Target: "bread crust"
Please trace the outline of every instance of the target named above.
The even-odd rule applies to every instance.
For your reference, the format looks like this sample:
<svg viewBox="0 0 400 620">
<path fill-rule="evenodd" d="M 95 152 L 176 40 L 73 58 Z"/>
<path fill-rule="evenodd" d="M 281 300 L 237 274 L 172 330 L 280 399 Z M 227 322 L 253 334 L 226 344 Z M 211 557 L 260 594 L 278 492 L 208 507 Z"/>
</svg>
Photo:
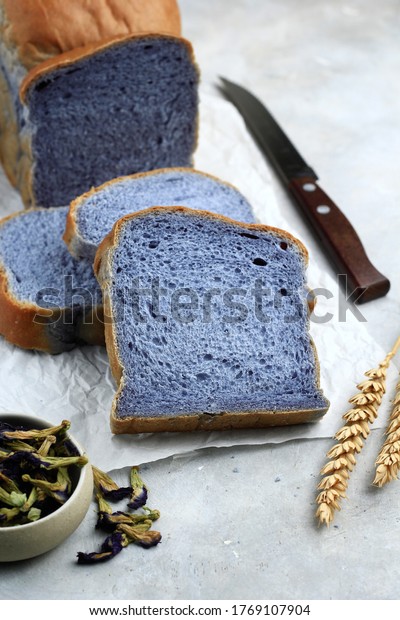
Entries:
<svg viewBox="0 0 400 620">
<path fill-rule="evenodd" d="M 7 22 L 3 34 L 8 45 L 16 48 L 21 64 L 29 70 L 47 59 L 79 47 L 118 36 L 151 31 L 177 35 L 181 34 L 181 21 L 177 0 L 46 0 L 42 2 L 35 0 L 1 0 Z"/>
<path fill-rule="evenodd" d="M 185 207 L 153 207 L 121 218 L 102 242 L 97 250 L 94 266 L 95 273 L 107 302 L 107 319 L 105 323 L 105 337 L 112 373 L 118 385 L 118 389 L 113 402 L 110 418 L 111 431 L 116 434 L 127 433 L 182 431 L 211 430 L 225 430 L 241 428 L 257 428 L 295 424 L 315 421 L 326 413 L 330 403 L 324 408 L 313 410 L 272 411 L 224 412 L 214 415 L 201 413 L 166 417 L 137 417 L 117 418 L 115 412 L 119 396 L 124 388 L 124 368 L 116 344 L 116 335 L 112 319 L 112 309 L 110 299 L 110 286 L 113 253 L 118 244 L 120 235 L 125 223 L 130 220 L 151 215 L 170 213 L 179 213 L 221 221 L 254 232 L 271 232 L 287 238 L 297 246 L 303 258 L 306 267 L 308 263 L 308 252 L 304 245 L 288 232 L 261 224 L 244 224 L 223 216 L 208 212 L 189 209 Z M 319 363 L 314 342 L 310 339 L 316 366 L 317 388 L 319 384 Z"/>
<path fill-rule="evenodd" d="M 0 265 L 0 333 L 11 343 L 26 349 L 35 349 L 41 351 L 51 352 L 51 347 L 43 324 L 36 323 L 34 319 L 39 310 L 43 317 L 47 314 L 46 311 L 33 304 L 23 304 L 16 299 L 10 290 L 8 278 L 4 266 Z M 51 316 L 51 310 L 47 316 Z"/>
<path fill-rule="evenodd" d="M 2 71 L 0 71 L 0 161 L 11 184 L 19 189 L 22 200 L 25 205 L 29 205 L 33 200 L 32 191 L 32 162 L 31 143 L 27 136 L 21 137 L 18 130 L 16 113 L 10 89 Z"/>
<path fill-rule="evenodd" d="M 10 90 L 4 75 L 3 71 L 0 71 L 0 160 L 7 176 L 11 184 L 15 187 L 17 184 L 17 174 L 19 158 L 20 144 L 15 110 Z"/>
<path fill-rule="evenodd" d="M 30 89 L 36 82 L 45 77 L 51 72 L 61 68 L 70 66 L 76 62 L 90 57 L 105 50 L 125 43 L 132 40 L 139 40 L 154 39 L 162 37 L 182 43 L 187 49 L 189 57 L 199 76 L 199 69 L 195 61 L 193 47 L 189 41 L 179 36 L 175 36 L 159 32 L 148 32 L 139 34 L 132 34 L 114 37 L 105 41 L 100 41 L 95 43 L 87 44 L 81 47 L 73 49 L 43 62 L 31 69 L 24 78 L 20 87 L 20 98 L 22 103 L 26 104 Z"/>
<path fill-rule="evenodd" d="M 161 418 L 139 417 L 122 419 L 115 416 L 115 407 L 116 401 L 114 401 L 110 419 L 111 431 L 115 434 L 129 434 L 163 432 L 222 431 L 226 430 L 243 429 L 266 428 L 276 426 L 286 426 L 314 422 L 323 416 L 326 412 L 327 408 L 316 410 L 270 411 L 261 411 L 224 412 L 216 414 L 190 414 Z"/>
<path fill-rule="evenodd" d="M 104 318 L 104 328 L 105 342 L 111 370 L 113 377 L 118 385 L 122 385 L 123 381 L 123 366 L 118 354 L 115 331 L 113 327 L 113 322 L 110 292 L 109 275 L 111 272 L 111 263 L 114 246 L 114 239 L 113 232 L 116 227 L 116 224 L 112 230 L 105 238 L 100 245 L 95 257 L 95 261 L 93 266 L 95 275 L 102 290 L 103 296 Z"/>
<path fill-rule="evenodd" d="M 213 175 L 192 168 L 182 167 L 177 167 L 173 168 L 165 168 L 157 169 L 145 172 L 141 172 L 131 175 L 122 176 L 108 181 L 86 192 L 71 202 L 66 221 L 66 227 L 63 238 L 70 252 L 75 258 L 79 259 L 79 245 L 83 240 L 80 234 L 77 221 L 77 214 L 80 207 L 83 202 L 95 195 L 110 187 L 123 181 L 141 179 L 141 178 L 152 177 L 165 173 L 185 173 L 197 175 L 211 179 L 221 184 L 229 187 L 238 192 L 238 188 L 228 182 L 222 180 Z"/>
<path fill-rule="evenodd" d="M 76 342 L 72 343 L 63 342 L 56 338 L 50 326 L 59 321 L 66 321 L 70 312 L 69 308 L 45 309 L 33 303 L 18 300 L 12 292 L 6 269 L 0 258 L 0 333 L 8 342 L 25 349 L 36 350 L 53 354 L 57 354 L 72 349 L 80 342 L 95 345 L 105 345 L 104 332 L 103 310 L 101 306 L 94 307 L 75 325 Z M 30 211 L 25 211 L 8 216 L 0 221 L 0 227 L 14 218 L 23 216 Z M 48 211 L 47 209 L 30 209 L 35 211 L 40 210 Z M 40 317 L 40 321 L 34 320 Z"/>
</svg>

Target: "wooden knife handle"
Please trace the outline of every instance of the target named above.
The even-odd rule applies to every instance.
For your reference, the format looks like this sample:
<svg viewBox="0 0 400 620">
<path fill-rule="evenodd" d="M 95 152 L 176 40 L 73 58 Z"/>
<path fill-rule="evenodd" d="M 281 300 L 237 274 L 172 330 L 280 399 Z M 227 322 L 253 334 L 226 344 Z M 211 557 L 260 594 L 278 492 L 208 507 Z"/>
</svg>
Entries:
<svg viewBox="0 0 400 620">
<path fill-rule="evenodd" d="M 347 287 L 353 301 L 357 303 L 363 303 L 386 295 L 390 287 L 390 281 L 372 265 L 356 232 L 351 224 L 335 203 L 328 196 L 315 182 L 311 177 L 293 178 L 289 185 L 289 189 L 302 209 L 328 253 L 338 273 L 347 275 Z"/>
</svg>

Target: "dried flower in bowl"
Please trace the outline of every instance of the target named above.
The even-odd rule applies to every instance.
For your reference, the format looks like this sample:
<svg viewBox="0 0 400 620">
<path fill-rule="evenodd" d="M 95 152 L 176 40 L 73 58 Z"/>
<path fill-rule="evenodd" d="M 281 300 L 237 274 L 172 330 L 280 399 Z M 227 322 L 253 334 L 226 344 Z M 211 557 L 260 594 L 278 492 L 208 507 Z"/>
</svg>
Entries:
<svg viewBox="0 0 400 620">
<path fill-rule="evenodd" d="M 93 490 L 93 480 L 92 469 L 83 450 L 69 432 L 70 423 L 65 421 L 56 427 L 36 417 L 19 414 L 0 414 L 0 562 L 16 561 L 33 557 L 50 550 L 67 538 L 80 524 L 89 508 Z"/>
<path fill-rule="evenodd" d="M 21 424 L 13 425 L 9 422 L 0 421 L 0 515 L 0 527 L 9 527 L 25 524 L 51 514 L 68 500 L 72 493 L 71 467 L 82 467 L 88 463 L 87 456 L 70 454 L 71 443 L 66 433 L 70 426 L 70 422 L 64 420 L 60 425 L 41 429 L 27 427 Z"/>
</svg>

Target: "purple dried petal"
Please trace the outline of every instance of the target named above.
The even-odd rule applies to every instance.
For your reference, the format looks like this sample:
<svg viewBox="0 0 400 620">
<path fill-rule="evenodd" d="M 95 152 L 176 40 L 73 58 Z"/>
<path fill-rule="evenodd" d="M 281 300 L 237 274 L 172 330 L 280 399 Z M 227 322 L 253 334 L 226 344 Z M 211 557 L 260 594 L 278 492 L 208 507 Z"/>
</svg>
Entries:
<svg viewBox="0 0 400 620">
<path fill-rule="evenodd" d="M 130 495 L 132 491 L 132 487 L 119 487 L 117 483 L 106 473 L 94 466 L 92 468 L 94 479 L 94 484 L 96 488 L 100 492 L 103 497 L 112 501 L 119 501 Z"/>
<path fill-rule="evenodd" d="M 114 524 L 110 522 L 109 517 L 109 513 L 101 512 L 98 513 L 98 518 L 96 524 L 96 529 L 102 529 L 108 531 L 113 531 L 114 529 Z"/>
<path fill-rule="evenodd" d="M 123 538 L 122 534 L 118 532 L 114 532 L 114 533 L 107 537 L 103 544 L 102 544 L 100 552 L 96 552 L 88 553 L 78 552 L 77 556 L 79 564 L 89 564 L 93 563 L 106 561 L 110 559 L 119 553 L 123 548 Z"/>
<path fill-rule="evenodd" d="M 147 503 L 148 495 L 147 488 L 143 485 L 142 489 L 134 489 L 131 495 L 130 502 L 128 503 L 128 507 L 133 510 L 143 507 Z"/>
<path fill-rule="evenodd" d="M 114 531 L 119 522 L 118 516 L 125 514 L 119 511 L 111 514 L 103 511 L 98 512 L 98 519 L 96 525 L 96 529 L 103 529 L 107 531 Z"/>
<path fill-rule="evenodd" d="M 131 495 L 132 489 L 131 487 L 122 487 L 118 489 L 114 490 L 109 490 L 105 489 L 101 484 L 100 486 L 100 490 L 105 498 L 111 501 L 117 502 Z"/>
<path fill-rule="evenodd" d="M 98 517 L 96 525 L 96 529 L 103 529 L 107 531 L 113 531 L 115 528 L 115 524 L 112 520 L 110 514 L 102 511 L 98 513 Z"/>
<path fill-rule="evenodd" d="M 8 456 L 3 462 L 4 467 L 7 468 L 10 464 L 14 464 L 21 465 L 21 463 L 25 463 L 30 465 L 36 468 L 45 467 L 49 467 L 49 463 L 41 459 L 40 456 L 35 453 L 24 451 L 16 451 Z"/>
<path fill-rule="evenodd" d="M 132 489 L 132 492 L 128 506 L 130 508 L 134 510 L 144 506 L 147 501 L 147 489 L 140 476 L 138 467 L 132 467 L 130 473 L 130 481 Z"/>
</svg>

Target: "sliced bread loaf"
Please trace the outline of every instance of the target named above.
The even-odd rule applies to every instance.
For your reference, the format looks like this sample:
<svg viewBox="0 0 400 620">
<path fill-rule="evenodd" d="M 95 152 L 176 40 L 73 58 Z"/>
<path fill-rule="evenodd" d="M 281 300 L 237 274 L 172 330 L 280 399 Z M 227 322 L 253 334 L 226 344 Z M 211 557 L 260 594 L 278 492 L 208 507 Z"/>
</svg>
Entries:
<svg viewBox="0 0 400 620">
<path fill-rule="evenodd" d="M 168 34 L 181 35 L 181 27 L 179 10 L 176 0 L 111 0 L 46 0 L 42 3 L 35 0 L 0 0 L 0 13 L 1 35 L 10 52 L 16 54 L 20 63 L 28 70 L 49 58 L 88 44 L 106 40 L 116 36 L 147 32 L 162 32 Z"/>
<path fill-rule="evenodd" d="M 73 49 L 43 62 L 27 72 L 13 57 L 2 56 L 0 96 L 4 103 L 2 119 L 0 113 L 0 131 L 6 138 L 1 150 L 1 157 L 10 179 L 18 188 L 26 205 L 47 207 L 67 205 L 75 198 L 91 188 L 119 176 L 165 167 L 190 166 L 197 139 L 198 89 L 198 72 L 190 42 L 178 37 L 161 33 L 126 36 Z"/>
<path fill-rule="evenodd" d="M 116 221 L 128 214 L 154 206 L 185 206 L 190 208 L 209 211 L 247 223 L 254 223 L 255 219 L 250 205 L 241 193 L 231 185 L 211 176 L 189 168 L 173 168 L 153 171 L 116 179 L 90 191 L 72 202 L 68 216 L 64 239 L 73 257 L 94 260 L 95 254 L 100 243 L 111 230 Z"/>
<path fill-rule="evenodd" d="M 116 433 L 239 428 L 291 424 L 315 420 L 327 410 L 328 404 L 319 387 L 319 369 L 315 349 L 308 332 L 309 322 L 305 274 L 308 254 L 302 244 L 288 233 L 261 225 L 242 224 L 215 214 L 178 207 L 156 207 L 121 218 L 99 247 L 95 262 L 95 272 L 102 288 L 106 318 L 106 344 L 113 373 L 118 385 L 111 415 L 111 429 Z"/>
<path fill-rule="evenodd" d="M 24 348 L 56 353 L 69 350 L 78 344 L 104 344 L 104 332 L 101 291 L 94 276 L 92 265 L 89 261 L 76 261 L 69 253 L 62 239 L 67 212 L 66 207 L 55 209 L 33 209 L 18 213 L 2 220 L 0 224 L 0 332 L 9 342 Z"/>
</svg>

